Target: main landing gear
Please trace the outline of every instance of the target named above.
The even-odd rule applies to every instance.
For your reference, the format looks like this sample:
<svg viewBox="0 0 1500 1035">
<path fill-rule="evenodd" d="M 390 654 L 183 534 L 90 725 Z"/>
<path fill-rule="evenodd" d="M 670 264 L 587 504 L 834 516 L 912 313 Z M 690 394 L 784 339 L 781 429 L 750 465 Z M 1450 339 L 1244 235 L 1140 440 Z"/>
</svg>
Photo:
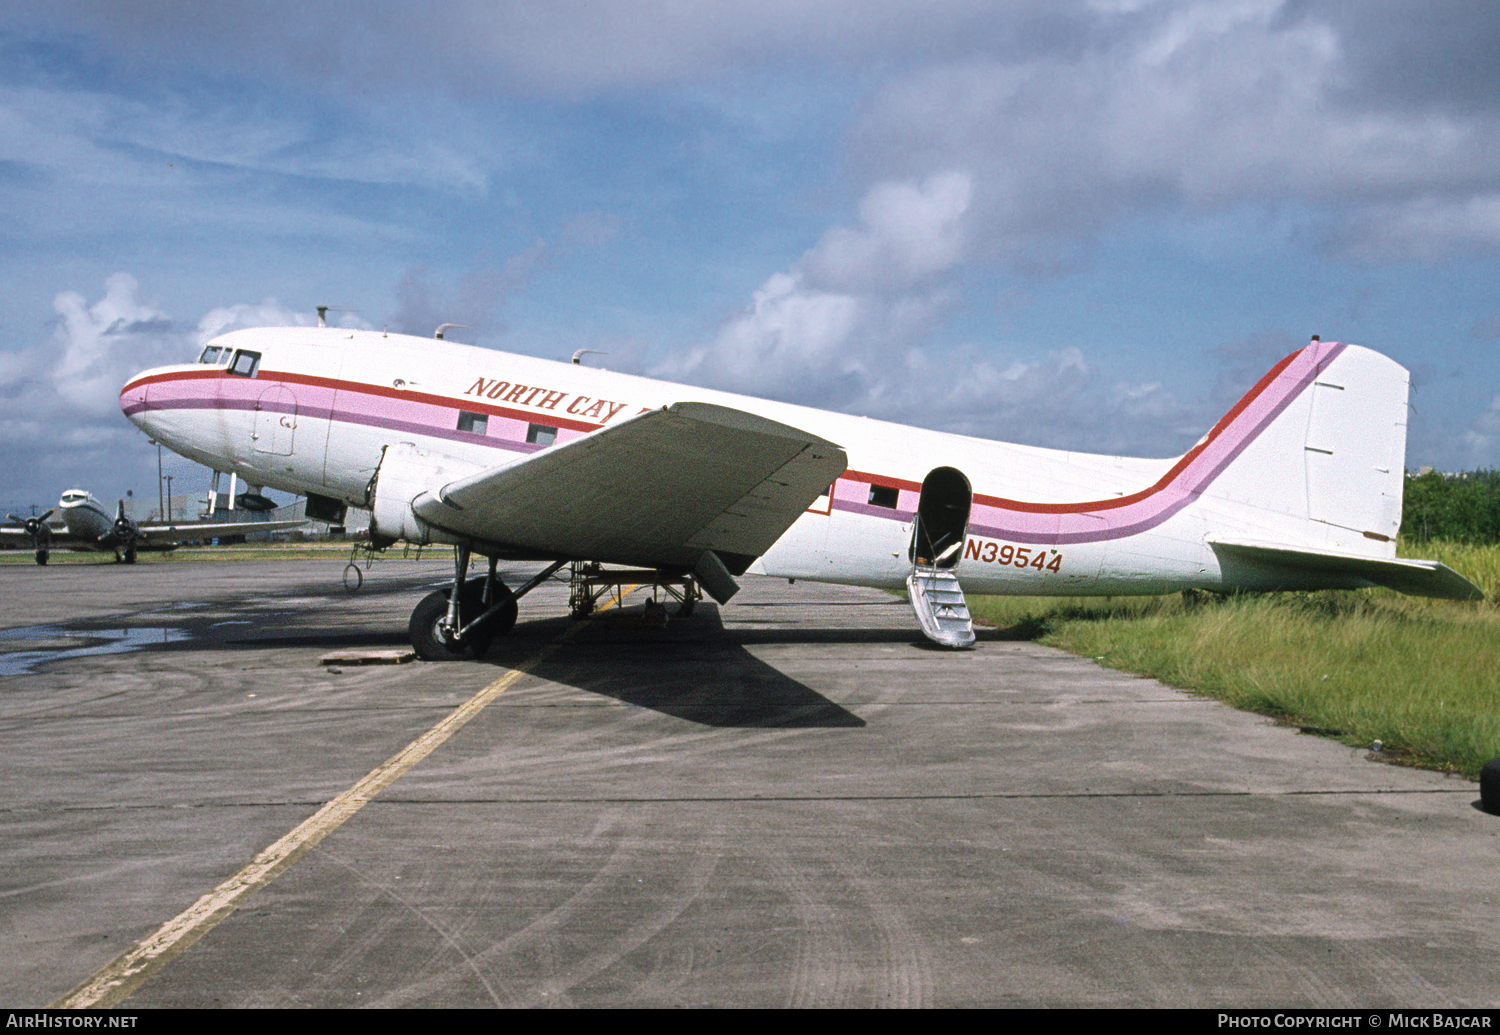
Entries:
<svg viewBox="0 0 1500 1035">
<path fill-rule="evenodd" d="M 556 562 L 513 592 L 496 575 L 497 560 L 490 557 L 487 575 L 467 579 L 471 549 L 462 544 L 455 547 L 453 583 L 450 587 L 431 593 L 418 604 L 411 616 L 408 630 L 411 643 L 420 658 L 430 661 L 473 660 L 483 656 L 495 639 L 508 633 L 517 621 L 517 600 L 557 571 L 565 562 Z"/>
</svg>

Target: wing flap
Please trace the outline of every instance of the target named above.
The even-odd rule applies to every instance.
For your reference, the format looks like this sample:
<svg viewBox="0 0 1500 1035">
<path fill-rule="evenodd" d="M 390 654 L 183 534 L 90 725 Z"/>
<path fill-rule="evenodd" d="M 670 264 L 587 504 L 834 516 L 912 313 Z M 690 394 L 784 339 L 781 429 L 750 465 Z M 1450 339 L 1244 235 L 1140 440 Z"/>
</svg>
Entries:
<svg viewBox="0 0 1500 1035">
<path fill-rule="evenodd" d="M 418 497 L 412 505 L 418 516 L 443 530 L 547 554 L 632 564 L 694 568 L 705 550 L 748 558 L 763 554 L 847 466 L 847 457 L 837 445 L 802 430 L 743 411 L 710 404 L 686 402 L 654 410 L 572 442 L 552 447 L 524 460 L 463 477 Z"/>
<path fill-rule="evenodd" d="M 1341 575 L 1412 595 L 1448 599 L 1474 601 L 1485 599 L 1483 591 L 1471 581 L 1440 562 L 1415 559 L 1382 559 L 1280 546 L 1275 544 L 1214 538 L 1208 541 L 1212 548 L 1261 565 L 1285 569 L 1301 574 Z"/>
</svg>

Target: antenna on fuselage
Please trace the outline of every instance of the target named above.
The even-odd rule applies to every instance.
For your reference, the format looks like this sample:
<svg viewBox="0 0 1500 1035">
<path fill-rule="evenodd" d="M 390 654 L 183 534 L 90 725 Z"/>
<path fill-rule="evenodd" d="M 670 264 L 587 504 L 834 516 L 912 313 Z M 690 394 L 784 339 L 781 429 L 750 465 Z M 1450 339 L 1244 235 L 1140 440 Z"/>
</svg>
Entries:
<svg viewBox="0 0 1500 1035">
<path fill-rule="evenodd" d="M 454 323 L 443 323 L 434 331 L 434 338 L 438 340 L 444 340 L 446 331 L 453 328 L 469 329 L 468 325 L 462 325 Z"/>
<path fill-rule="evenodd" d="M 606 351 L 583 348 L 575 351 L 572 355 L 571 362 L 576 365 L 581 365 L 582 357 L 586 354 L 593 354 L 608 355 Z"/>
<path fill-rule="evenodd" d="M 326 327 L 326 314 L 330 311 L 339 311 L 358 312 L 358 310 L 350 307 L 324 305 L 320 305 L 315 307 L 318 314 L 318 321 L 317 326 L 321 328 Z"/>
</svg>

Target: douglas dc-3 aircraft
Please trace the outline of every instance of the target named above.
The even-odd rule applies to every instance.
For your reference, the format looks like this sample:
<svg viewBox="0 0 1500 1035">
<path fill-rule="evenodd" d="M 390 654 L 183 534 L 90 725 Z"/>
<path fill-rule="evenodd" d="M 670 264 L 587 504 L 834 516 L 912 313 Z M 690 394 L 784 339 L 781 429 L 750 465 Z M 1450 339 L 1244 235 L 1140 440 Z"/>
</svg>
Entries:
<svg viewBox="0 0 1500 1035">
<path fill-rule="evenodd" d="M 1402 505 L 1408 376 L 1398 364 L 1363 347 L 1316 340 L 1276 364 L 1187 454 L 1171 460 L 1132 459 L 1009 445 L 423 338 L 322 327 L 238 330 L 210 341 L 198 363 L 151 369 L 132 378 L 120 393 L 123 412 L 146 433 L 188 458 L 261 484 L 308 496 L 310 515 L 339 520 L 346 504 L 370 508 L 374 543 L 448 543 L 456 547 L 453 584 L 420 601 L 409 622 L 414 648 L 427 659 L 474 658 L 515 623 L 517 598 L 570 560 L 653 568 L 662 578 L 686 575 L 722 604 L 745 573 L 894 589 L 906 585 L 923 631 L 938 643 L 966 647 L 974 638 L 961 588 L 988 594 L 1076 595 L 1388 586 L 1408 593 L 1476 600 L 1479 589 L 1443 564 L 1394 558 Z M 553 561 L 533 582 L 513 591 L 494 576 L 498 559 Z M 467 578 L 471 553 L 489 558 L 489 575 Z"/>
<path fill-rule="evenodd" d="M 111 516 L 106 508 L 91 494 L 81 489 L 72 489 L 63 493 L 57 507 L 39 516 L 26 519 L 8 515 L 19 527 L 0 527 L 0 540 L 17 545 L 28 544 L 34 550 L 37 564 L 46 565 L 53 545 L 115 553 L 117 561 L 134 564 L 139 551 L 171 550 L 186 541 L 236 534 L 277 530 L 305 525 L 305 521 L 193 522 L 151 522 L 137 523 L 125 514 L 124 501 L 120 501 L 115 515 Z M 46 521 L 55 511 L 60 510 L 66 531 L 54 530 Z"/>
</svg>

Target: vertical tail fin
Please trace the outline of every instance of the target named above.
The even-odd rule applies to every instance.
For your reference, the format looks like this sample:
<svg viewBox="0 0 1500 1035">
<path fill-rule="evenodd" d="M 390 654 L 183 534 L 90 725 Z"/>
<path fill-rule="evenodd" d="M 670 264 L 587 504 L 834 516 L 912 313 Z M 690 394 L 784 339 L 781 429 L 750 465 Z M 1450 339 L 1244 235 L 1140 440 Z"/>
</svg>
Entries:
<svg viewBox="0 0 1500 1035">
<path fill-rule="evenodd" d="M 1393 557 L 1404 479 L 1407 371 L 1389 359 L 1361 347 L 1316 341 L 1280 361 L 1192 448 L 1150 487 L 1116 497 L 1072 502 L 1030 502 L 977 495 L 972 526 L 978 533 L 1014 542 L 1060 544 L 1118 540 L 1159 527 L 1189 507 L 1210 525 L 1206 532 L 1369 557 Z"/>
<path fill-rule="evenodd" d="M 1236 505 L 1220 512 L 1225 528 L 1207 538 L 1221 562 L 1226 585 L 1248 588 L 1347 588 L 1375 584 L 1411 594 L 1471 601 L 1485 598 L 1481 588 L 1440 562 L 1395 558 L 1396 538 L 1401 522 L 1407 415 L 1408 372 L 1393 361 L 1366 348 L 1315 341 L 1274 368 L 1235 409 L 1263 394 L 1267 418 L 1202 496 Z"/>
<path fill-rule="evenodd" d="M 1231 503 L 1275 527 L 1281 542 L 1373 557 L 1392 558 L 1401 519 L 1407 415 L 1408 372 L 1397 363 L 1373 351 L 1356 346 L 1315 341 L 1277 364 L 1220 422 L 1208 436 L 1228 439 L 1224 467 L 1202 492 L 1203 498 Z"/>
<path fill-rule="evenodd" d="M 1395 559 L 1404 485 L 1408 374 L 1399 364 L 1368 349 L 1316 340 L 1275 365 L 1203 438 L 1150 487 L 1116 497 L 1075 502 L 1029 502 L 977 496 L 971 531 L 998 539 L 1052 545 L 1110 542 L 1101 573 L 1112 567 L 1126 585 L 1179 586 L 1183 577 L 1215 589 L 1342 588 L 1383 585 L 1409 593 L 1472 600 L 1484 597 L 1480 588 L 1437 562 Z M 1219 572 L 1187 562 L 1175 575 L 1165 573 L 1203 543 L 1219 559 Z M 1140 546 L 1126 545 L 1134 536 L 1160 528 L 1160 535 Z M 1157 582 L 1138 577 L 1142 571 L 1164 573 Z"/>
</svg>

